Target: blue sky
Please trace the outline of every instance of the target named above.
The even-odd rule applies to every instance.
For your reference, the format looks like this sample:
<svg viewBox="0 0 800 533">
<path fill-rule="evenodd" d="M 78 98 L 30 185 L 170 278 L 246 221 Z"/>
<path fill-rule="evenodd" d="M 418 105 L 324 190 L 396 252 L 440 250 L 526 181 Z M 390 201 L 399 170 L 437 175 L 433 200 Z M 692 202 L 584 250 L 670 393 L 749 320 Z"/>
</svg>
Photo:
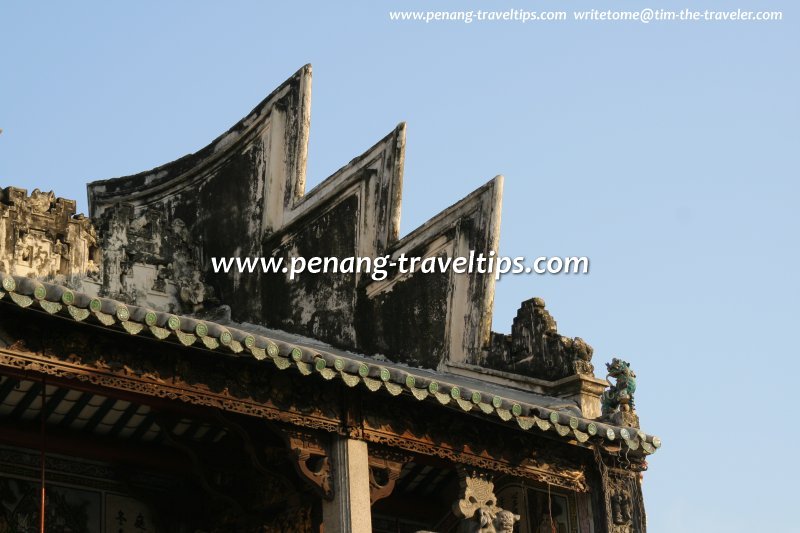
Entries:
<svg viewBox="0 0 800 533">
<path fill-rule="evenodd" d="M 792 416 L 798 367 L 798 283 L 800 32 L 797 4 L 775 1 L 628 1 L 384 0 L 341 2 L 3 2 L 0 6 L 0 184 L 52 190 L 86 207 L 85 182 L 143 171 L 201 148 L 242 117 L 271 90 L 307 62 L 314 70 L 308 180 L 312 187 L 405 120 L 408 124 L 402 232 L 406 233 L 497 174 L 506 175 L 500 253 L 513 256 L 578 255 L 592 258 L 589 276 L 506 276 L 497 287 L 494 329 L 508 331 L 521 299 L 543 296 L 564 334 L 582 337 L 595 347 L 596 367 L 617 355 L 630 361 L 640 380 L 636 403 L 645 428 L 665 441 L 644 478 L 650 533 L 794 531 L 798 425 Z M 458 23 L 418 24 L 389 22 L 389 9 L 680 9 L 783 9 L 784 21 L 775 23 Z"/>
</svg>

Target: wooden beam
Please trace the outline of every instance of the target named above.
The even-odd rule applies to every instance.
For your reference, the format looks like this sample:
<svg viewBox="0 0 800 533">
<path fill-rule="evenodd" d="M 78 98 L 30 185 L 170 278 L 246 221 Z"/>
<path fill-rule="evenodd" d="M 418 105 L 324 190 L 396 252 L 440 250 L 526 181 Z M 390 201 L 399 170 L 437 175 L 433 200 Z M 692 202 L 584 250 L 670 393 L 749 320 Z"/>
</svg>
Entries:
<svg viewBox="0 0 800 533">
<path fill-rule="evenodd" d="M 188 458 L 172 449 L 155 446 L 140 442 L 127 442 L 110 439 L 93 434 L 89 435 L 56 427 L 46 427 L 46 441 L 47 453 L 55 453 L 95 460 L 110 462 L 122 462 L 134 465 L 151 467 L 162 470 L 184 474 L 191 473 L 191 465 Z M 0 444 L 35 450 L 39 450 L 42 442 L 38 421 L 30 422 L 18 422 L 13 423 L 3 422 L 0 434 Z"/>
<path fill-rule="evenodd" d="M 88 392 L 82 394 L 65 415 L 59 423 L 60 427 L 66 428 L 70 426 L 91 399 L 93 395 Z"/>
<path fill-rule="evenodd" d="M 131 440 L 139 441 L 144 435 L 155 423 L 152 413 L 148 413 L 136 429 L 130 436 Z"/>
<path fill-rule="evenodd" d="M 45 377 L 47 385 L 113 398 L 151 407 L 163 411 L 168 411 L 173 414 L 186 416 L 188 418 L 199 419 L 211 423 L 216 419 L 207 413 L 207 409 L 178 401 L 172 401 L 147 395 L 133 393 L 123 390 L 106 388 L 76 379 L 61 378 L 53 376 L 18 370 L 6 367 L 0 367 L 0 374 L 12 379 L 39 382 Z"/>
<path fill-rule="evenodd" d="M 58 405 L 64 398 L 69 392 L 69 390 L 65 388 L 57 388 L 55 392 L 48 398 L 43 415 L 46 421 Z"/>
<path fill-rule="evenodd" d="M 115 437 L 124 429 L 128 422 L 138 410 L 140 406 L 136 404 L 131 403 L 124 411 L 117 420 L 107 434 L 112 437 Z"/>
<path fill-rule="evenodd" d="M 39 396 L 41 391 L 41 385 L 38 381 L 33 383 L 28 390 L 18 402 L 9 416 L 14 419 L 21 417 L 24 412 L 28 409 Z"/>
<path fill-rule="evenodd" d="M 102 421 L 118 400 L 113 398 L 106 398 L 92 415 L 90 419 L 87 422 L 83 429 L 90 431 L 94 431 L 98 424 Z"/>
<path fill-rule="evenodd" d="M 0 403 L 2 403 L 14 388 L 19 384 L 18 380 L 12 377 L 8 376 L 5 380 L 0 387 Z"/>
</svg>

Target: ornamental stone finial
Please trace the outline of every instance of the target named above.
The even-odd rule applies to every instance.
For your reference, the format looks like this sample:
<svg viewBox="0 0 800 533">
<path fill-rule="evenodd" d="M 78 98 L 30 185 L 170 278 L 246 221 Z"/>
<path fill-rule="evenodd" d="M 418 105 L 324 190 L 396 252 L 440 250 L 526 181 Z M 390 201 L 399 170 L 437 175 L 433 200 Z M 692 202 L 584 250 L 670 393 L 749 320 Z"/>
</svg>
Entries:
<svg viewBox="0 0 800 533">
<path fill-rule="evenodd" d="M 638 427 L 638 417 L 635 413 L 634 396 L 636 389 L 636 375 L 630 368 L 629 363 L 617 358 L 613 358 L 611 363 L 606 364 L 607 372 L 607 378 L 612 378 L 616 381 L 603 394 L 601 399 L 602 407 L 602 416 L 620 425 Z"/>
</svg>

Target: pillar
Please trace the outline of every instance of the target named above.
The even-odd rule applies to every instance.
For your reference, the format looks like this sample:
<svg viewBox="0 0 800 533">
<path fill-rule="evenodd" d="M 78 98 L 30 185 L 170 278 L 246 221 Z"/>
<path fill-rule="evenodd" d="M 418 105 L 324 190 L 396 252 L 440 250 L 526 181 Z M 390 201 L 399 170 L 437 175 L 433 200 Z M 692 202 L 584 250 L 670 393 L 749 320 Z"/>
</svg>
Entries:
<svg viewBox="0 0 800 533">
<path fill-rule="evenodd" d="M 332 441 L 330 458 L 332 470 L 333 500 L 323 502 L 323 525 L 324 533 L 372 533 L 368 453 L 367 442 L 336 436 Z"/>
</svg>

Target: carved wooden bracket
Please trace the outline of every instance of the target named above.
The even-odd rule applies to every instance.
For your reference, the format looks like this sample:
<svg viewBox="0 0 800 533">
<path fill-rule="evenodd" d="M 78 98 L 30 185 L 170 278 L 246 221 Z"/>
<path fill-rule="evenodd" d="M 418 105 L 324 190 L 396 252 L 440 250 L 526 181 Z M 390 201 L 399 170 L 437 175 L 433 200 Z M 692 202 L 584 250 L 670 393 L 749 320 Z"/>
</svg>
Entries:
<svg viewBox="0 0 800 533">
<path fill-rule="evenodd" d="M 411 456 L 409 455 L 381 449 L 374 450 L 370 449 L 369 461 L 370 500 L 372 505 L 379 500 L 388 497 L 393 491 L 402 470 L 403 466 L 411 460 Z"/>
<path fill-rule="evenodd" d="M 324 499 L 333 500 L 333 492 L 331 476 L 331 465 L 326 446 L 322 442 L 320 438 L 308 432 L 293 429 L 284 431 L 294 458 L 293 463 L 299 474 L 307 480 Z"/>
</svg>

